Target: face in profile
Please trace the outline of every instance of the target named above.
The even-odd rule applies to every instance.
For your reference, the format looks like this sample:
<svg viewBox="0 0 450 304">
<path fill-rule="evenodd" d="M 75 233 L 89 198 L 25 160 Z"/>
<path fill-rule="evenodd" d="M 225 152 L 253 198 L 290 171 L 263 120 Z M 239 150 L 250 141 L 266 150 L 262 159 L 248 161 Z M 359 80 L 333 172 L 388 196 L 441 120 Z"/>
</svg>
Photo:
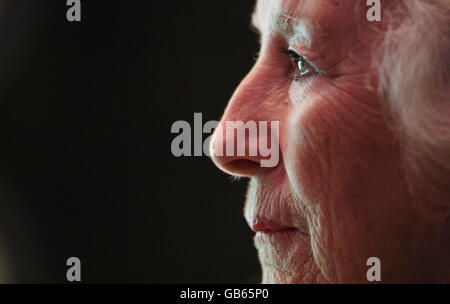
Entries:
<svg viewBox="0 0 450 304">
<path fill-rule="evenodd" d="M 264 157 L 259 154 L 234 156 L 213 155 L 213 160 L 224 172 L 250 178 L 244 214 L 249 225 L 256 233 L 254 241 L 262 268 L 264 283 L 367 283 L 368 259 L 376 256 L 381 262 L 381 282 L 422 282 L 443 281 L 449 275 L 439 271 L 448 266 L 448 222 L 437 222 L 410 187 L 405 168 L 402 143 L 387 114 L 388 98 L 376 89 L 379 83 L 377 66 L 374 62 L 374 48 L 382 42 L 388 30 L 387 19 L 377 22 L 369 22 L 366 17 L 367 7 L 364 1 L 330 1 L 258 0 L 252 18 L 253 25 L 260 34 L 260 49 L 259 56 L 254 66 L 236 90 L 227 107 L 220 124 L 223 128 L 228 121 L 280 122 L 277 142 L 279 149 L 279 162 L 273 167 L 260 166 Z M 224 147 L 231 138 L 216 132 L 211 145 Z M 386 5 L 385 10 L 394 10 Z"/>
</svg>

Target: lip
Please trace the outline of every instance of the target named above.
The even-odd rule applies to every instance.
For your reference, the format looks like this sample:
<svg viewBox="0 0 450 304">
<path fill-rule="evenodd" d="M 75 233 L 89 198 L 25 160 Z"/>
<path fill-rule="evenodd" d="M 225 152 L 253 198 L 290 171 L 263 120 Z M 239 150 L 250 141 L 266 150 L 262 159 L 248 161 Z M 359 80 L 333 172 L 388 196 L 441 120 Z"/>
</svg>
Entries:
<svg viewBox="0 0 450 304">
<path fill-rule="evenodd" d="M 294 207 L 294 198 L 289 188 L 282 182 L 283 176 L 270 176 L 270 180 L 278 180 L 276 184 L 268 180 L 268 176 L 260 176 L 251 179 L 248 192 L 244 215 L 248 225 L 256 234 L 254 239 L 257 245 L 267 245 L 267 242 L 281 245 L 280 249 L 295 246 L 301 243 L 307 243 L 309 237 L 309 233 L 306 218 L 298 209 Z"/>
<path fill-rule="evenodd" d="M 261 217 L 257 217 L 249 222 L 251 229 L 256 233 L 254 239 L 257 244 L 263 244 L 267 242 L 272 243 L 284 244 L 284 247 L 290 246 L 295 242 L 300 239 L 304 239 L 303 233 L 301 232 L 299 228 L 288 225 L 285 225 L 273 220 Z"/>
<path fill-rule="evenodd" d="M 282 246 L 278 249 L 287 248 L 293 245 L 298 238 L 299 238 L 298 229 L 292 228 L 287 229 L 274 231 L 275 230 L 269 230 L 259 231 L 255 233 L 254 240 L 256 245 L 268 244 L 277 244 Z"/>
<path fill-rule="evenodd" d="M 251 225 L 251 229 L 255 232 L 270 233 L 277 233 L 291 230 L 295 230 L 296 228 L 283 225 L 271 220 L 259 218 L 256 218 Z"/>
</svg>

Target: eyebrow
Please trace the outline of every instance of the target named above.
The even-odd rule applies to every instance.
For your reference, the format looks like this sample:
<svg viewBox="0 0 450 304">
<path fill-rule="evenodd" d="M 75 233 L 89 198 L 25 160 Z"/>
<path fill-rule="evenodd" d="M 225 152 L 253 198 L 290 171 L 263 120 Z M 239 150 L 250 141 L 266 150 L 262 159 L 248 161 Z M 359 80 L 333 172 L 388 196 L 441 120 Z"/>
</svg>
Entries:
<svg viewBox="0 0 450 304">
<path fill-rule="evenodd" d="M 293 25 L 297 19 L 292 13 L 285 11 L 277 15 L 275 18 L 271 19 L 271 30 L 280 33 L 291 33 L 293 30 Z M 259 34 L 261 33 L 261 26 L 257 14 L 256 9 L 251 16 L 251 21 L 250 28 L 255 32 Z"/>
<path fill-rule="evenodd" d="M 275 27 L 278 32 L 289 32 L 293 30 L 293 24 L 296 22 L 297 18 L 290 12 L 283 12 L 276 16 L 275 21 Z"/>
</svg>

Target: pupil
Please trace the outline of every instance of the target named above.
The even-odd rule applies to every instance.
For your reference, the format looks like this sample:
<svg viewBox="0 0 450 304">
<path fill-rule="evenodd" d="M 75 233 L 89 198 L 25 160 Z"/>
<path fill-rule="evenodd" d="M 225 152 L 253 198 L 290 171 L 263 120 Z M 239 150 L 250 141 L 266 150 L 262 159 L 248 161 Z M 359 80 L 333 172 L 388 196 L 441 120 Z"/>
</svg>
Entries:
<svg viewBox="0 0 450 304">
<path fill-rule="evenodd" d="M 304 66 L 303 61 L 302 59 L 299 59 L 298 64 L 298 65 L 299 70 L 302 74 Z"/>
<path fill-rule="evenodd" d="M 303 58 L 300 58 L 298 62 L 298 68 L 301 75 L 302 76 L 306 74 L 309 70 L 308 71 L 305 67 L 305 63 Z"/>
</svg>

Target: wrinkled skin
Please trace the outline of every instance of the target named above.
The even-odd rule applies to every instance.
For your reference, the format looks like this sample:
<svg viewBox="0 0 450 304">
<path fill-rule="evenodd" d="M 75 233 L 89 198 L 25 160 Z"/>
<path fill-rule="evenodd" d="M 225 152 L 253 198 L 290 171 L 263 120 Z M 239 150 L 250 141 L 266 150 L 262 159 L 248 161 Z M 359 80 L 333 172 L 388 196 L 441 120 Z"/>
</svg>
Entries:
<svg viewBox="0 0 450 304">
<path fill-rule="evenodd" d="M 380 257 L 382 282 L 428 282 L 448 280 L 448 264 L 443 263 L 448 252 L 448 234 L 421 209 L 407 190 L 399 144 L 384 112 L 387 103 L 370 86 L 376 86 L 375 70 L 372 65 L 372 46 L 383 37 L 385 23 L 367 22 L 365 1 L 342 0 L 338 1 L 322 0 L 288 1 L 258 0 L 253 20 L 261 35 L 261 47 L 259 59 L 233 95 L 221 121 L 280 121 L 280 163 L 274 168 L 259 167 L 260 157 L 213 157 L 216 164 L 226 172 L 251 178 L 244 215 L 251 226 L 258 216 L 275 219 L 285 226 L 296 228 L 279 239 L 265 236 L 255 239 L 263 272 L 263 283 L 366 283 L 367 262 L 368 257 Z M 320 71 L 293 81 L 296 70 L 289 58 L 279 48 L 290 48 L 302 55 Z M 284 12 L 298 19 L 281 30 L 274 30 L 277 18 Z M 356 2 L 365 2 L 357 8 Z"/>
</svg>

